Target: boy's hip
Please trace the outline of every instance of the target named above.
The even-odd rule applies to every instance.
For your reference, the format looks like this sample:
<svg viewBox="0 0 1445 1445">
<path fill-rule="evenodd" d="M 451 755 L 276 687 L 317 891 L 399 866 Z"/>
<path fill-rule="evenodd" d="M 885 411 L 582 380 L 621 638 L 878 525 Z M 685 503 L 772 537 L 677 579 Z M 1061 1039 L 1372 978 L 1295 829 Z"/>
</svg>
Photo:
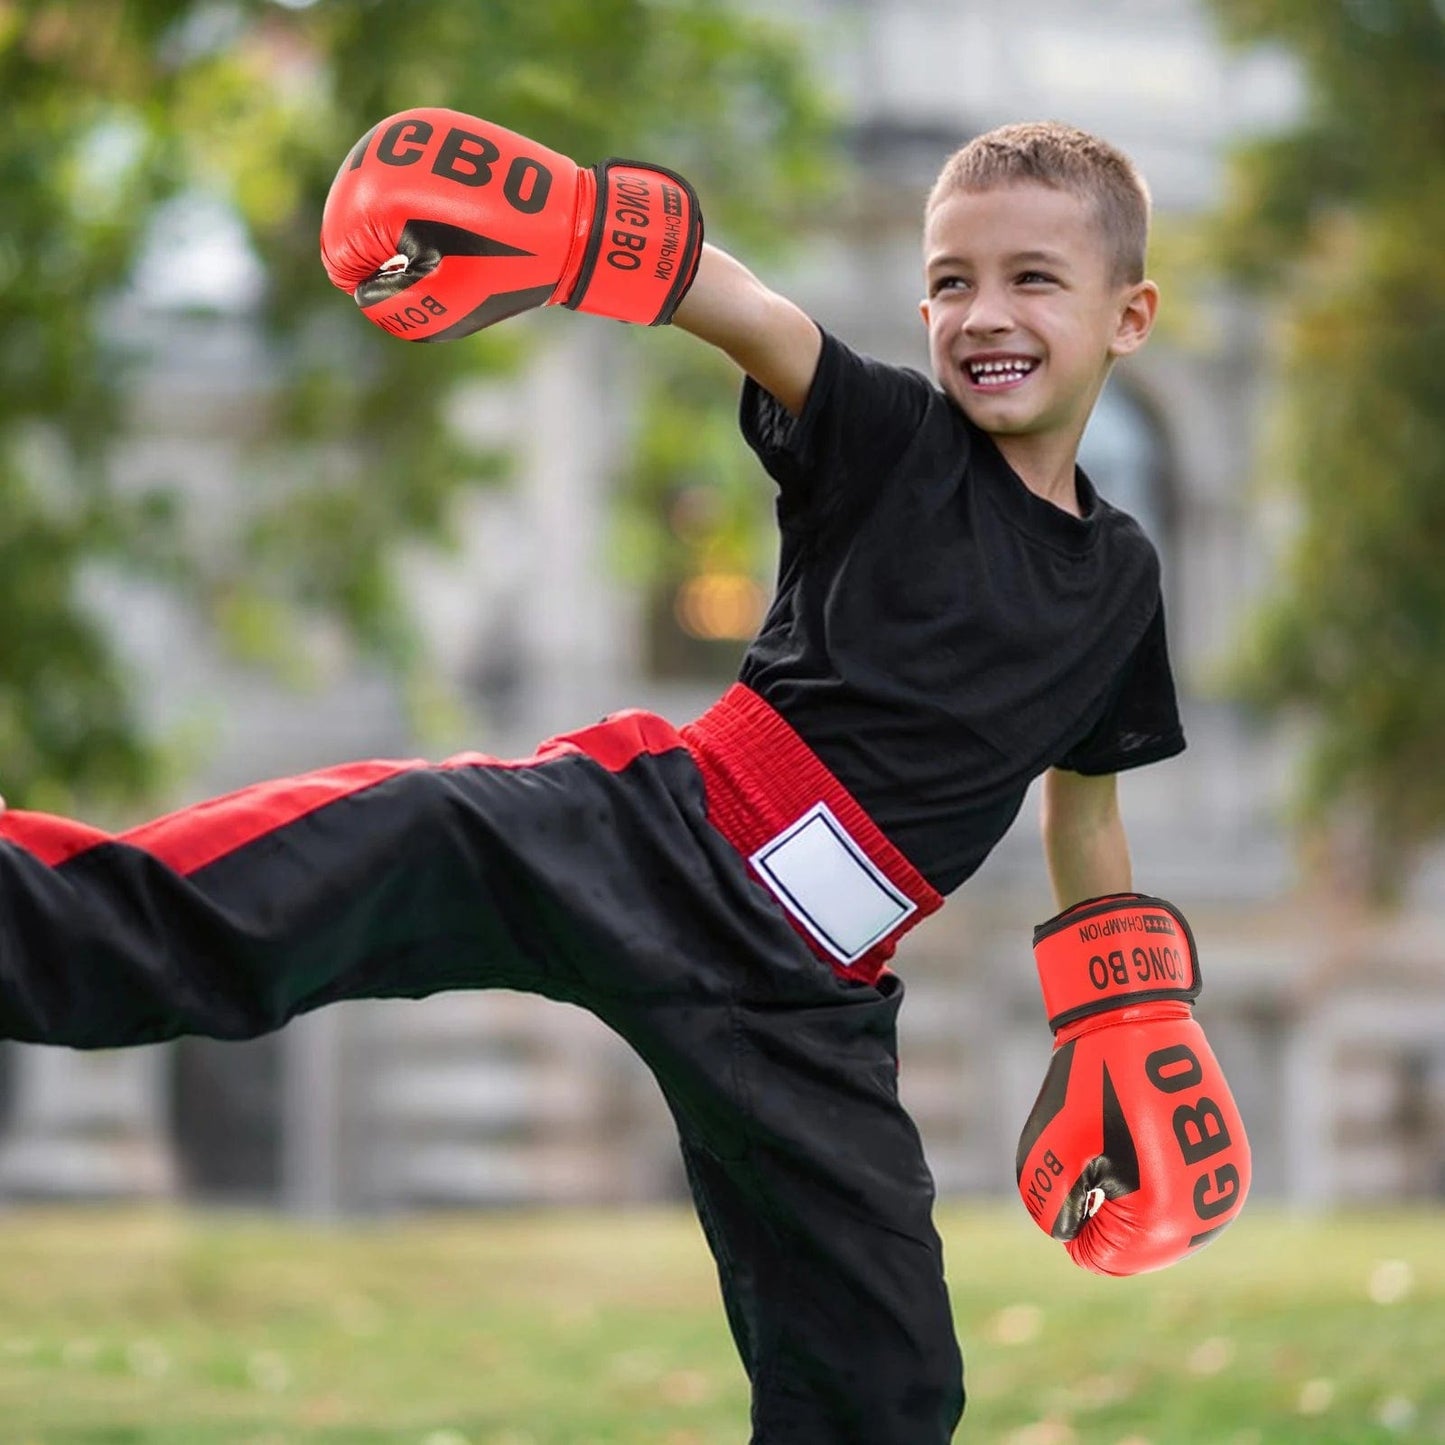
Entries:
<svg viewBox="0 0 1445 1445">
<path fill-rule="evenodd" d="M 708 819 L 744 859 L 750 876 L 768 891 L 812 952 L 845 979 L 873 984 L 884 971 L 902 936 L 942 905 L 942 897 L 893 844 L 781 714 L 741 682 L 680 732 L 704 780 Z"/>
<path fill-rule="evenodd" d="M 647 710 L 626 710 L 544 744 L 539 758 L 582 753 L 610 772 L 633 771 L 638 761 L 686 749 L 702 781 L 706 821 L 739 855 L 752 882 L 761 886 L 811 951 L 845 980 L 875 983 L 903 935 L 942 904 L 942 898 L 872 821 L 862 807 L 778 712 L 744 684 L 734 684 L 718 702 L 681 730 Z"/>
</svg>

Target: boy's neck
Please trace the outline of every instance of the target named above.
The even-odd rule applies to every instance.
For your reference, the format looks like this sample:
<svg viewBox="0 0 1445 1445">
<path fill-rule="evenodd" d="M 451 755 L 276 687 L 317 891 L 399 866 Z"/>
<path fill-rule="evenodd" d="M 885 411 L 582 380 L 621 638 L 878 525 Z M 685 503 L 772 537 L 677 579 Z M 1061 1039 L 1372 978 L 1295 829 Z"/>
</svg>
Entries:
<svg viewBox="0 0 1445 1445">
<path fill-rule="evenodd" d="M 1037 496 L 1076 517 L 1082 515 L 1076 484 L 1078 438 L 1056 435 L 1006 435 L 991 436 L 1002 456 L 1026 487 Z"/>
</svg>

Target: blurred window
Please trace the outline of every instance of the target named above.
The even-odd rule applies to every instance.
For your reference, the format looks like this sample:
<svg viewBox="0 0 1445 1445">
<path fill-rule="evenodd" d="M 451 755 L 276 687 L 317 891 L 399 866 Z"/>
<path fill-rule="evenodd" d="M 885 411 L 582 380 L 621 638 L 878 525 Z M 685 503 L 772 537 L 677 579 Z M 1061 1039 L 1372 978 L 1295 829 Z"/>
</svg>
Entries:
<svg viewBox="0 0 1445 1445">
<path fill-rule="evenodd" d="M 1160 425 L 1138 396 L 1116 379 L 1110 380 L 1099 400 L 1080 446 L 1080 464 L 1102 496 L 1136 518 L 1157 546 L 1167 573 L 1172 542 L 1172 509 L 1167 480 L 1167 449 Z"/>
<path fill-rule="evenodd" d="M 749 576 L 726 572 L 693 574 L 680 582 L 660 584 L 652 589 L 647 609 L 645 641 L 646 666 L 650 676 L 662 679 L 728 682 L 735 677 L 746 647 L 763 620 L 769 600 L 769 587 Z"/>
</svg>

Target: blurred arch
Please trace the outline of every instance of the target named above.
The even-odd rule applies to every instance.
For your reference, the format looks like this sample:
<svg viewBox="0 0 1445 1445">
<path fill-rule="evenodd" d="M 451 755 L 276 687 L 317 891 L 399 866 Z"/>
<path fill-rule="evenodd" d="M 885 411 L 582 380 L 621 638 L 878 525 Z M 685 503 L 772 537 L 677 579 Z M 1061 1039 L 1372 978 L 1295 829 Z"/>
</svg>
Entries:
<svg viewBox="0 0 1445 1445">
<path fill-rule="evenodd" d="M 1108 382 L 1091 417 L 1080 446 L 1079 463 L 1107 500 L 1135 517 L 1158 548 L 1167 574 L 1175 547 L 1178 515 L 1171 447 L 1162 414 L 1138 388 L 1115 377 Z"/>
</svg>

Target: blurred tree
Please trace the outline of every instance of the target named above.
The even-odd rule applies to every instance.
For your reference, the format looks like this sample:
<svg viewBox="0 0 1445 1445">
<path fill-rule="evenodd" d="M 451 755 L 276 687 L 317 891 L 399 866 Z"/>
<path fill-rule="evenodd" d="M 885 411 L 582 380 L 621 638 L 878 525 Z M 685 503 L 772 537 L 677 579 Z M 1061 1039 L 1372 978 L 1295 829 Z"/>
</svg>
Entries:
<svg viewBox="0 0 1445 1445">
<path fill-rule="evenodd" d="M 827 116 L 785 30 L 720 0 L 131 0 L 0 0 L 0 447 L 0 778 L 10 802 L 59 808 L 134 800 L 156 784 L 158 751 L 145 733 L 106 625 L 82 585 L 98 563 L 185 591 L 236 645 L 260 655 L 288 647 L 309 617 L 340 619 L 357 644 L 404 670 L 412 653 L 391 565 L 397 542 L 419 538 L 443 545 L 458 489 L 495 479 L 502 460 L 469 446 L 445 418 L 458 385 L 516 362 L 520 336 L 504 326 L 454 346 L 406 347 L 361 321 L 327 282 L 316 254 L 320 208 L 335 168 L 357 137 L 380 117 L 411 104 L 447 105 L 485 115 L 588 162 L 613 154 L 649 155 L 688 174 L 701 189 L 710 221 L 752 238 L 768 216 L 788 215 L 826 173 Z M 163 268 L 187 243 L 158 231 L 168 199 L 204 194 L 235 210 L 265 276 L 256 317 L 269 347 L 257 435 L 267 457 L 237 477 L 223 527 L 196 528 L 184 495 L 160 485 L 118 485 L 111 462 L 137 358 L 124 326 L 109 323 L 143 253 Z"/>
<path fill-rule="evenodd" d="M 1242 146 L 1233 157 L 1231 190 L 1215 230 L 1216 249 L 1236 275 L 1281 301 L 1281 391 L 1267 456 L 1295 522 L 1277 584 L 1254 619 L 1239 675 L 1245 695 L 1270 712 L 1303 711 L 1314 727 L 1301 801 L 1307 832 L 1330 841 L 1325 853 L 1377 900 L 1397 892 L 1419 847 L 1445 829 L 1445 259 L 1445 5 L 1425 0 L 1210 0 L 1233 41 L 1285 45 L 1299 57 L 1307 83 L 1307 110 L 1295 131 Z"/>
</svg>

